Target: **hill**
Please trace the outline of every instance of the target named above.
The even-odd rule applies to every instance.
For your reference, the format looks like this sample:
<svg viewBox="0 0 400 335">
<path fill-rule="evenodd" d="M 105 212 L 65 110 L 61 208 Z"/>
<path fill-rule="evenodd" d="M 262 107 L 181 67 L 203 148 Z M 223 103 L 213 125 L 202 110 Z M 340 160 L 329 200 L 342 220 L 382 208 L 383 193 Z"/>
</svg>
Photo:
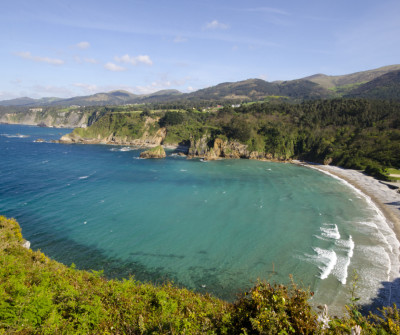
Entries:
<svg viewBox="0 0 400 335">
<path fill-rule="evenodd" d="M 342 86 L 351 85 L 368 82 L 382 75 L 392 71 L 400 70 L 400 65 L 391 65 L 389 66 L 381 67 L 373 70 L 363 71 L 345 75 L 334 76 L 330 76 L 323 74 L 318 74 L 303 78 L 300 80 L 306 80 L 311 81 L 327 89 L 331 89 L 336 88 Z"/>
<path fill-rule="evenodd" d="M 400 70 L 396 70 L 385 74 L 381 76 L 350 91 L 346 96 L 351 97 L 359 97 L 372 99 L 395 100 L 400 100 Z"/>
<path fill-rule="evenodd" d="M 8 100 L 6 100 L 0 101 L 0 106 L 34 106 L 39 105 L 37 106 L 48 105 L 64 99 L 53 97 L 44 98 L 38 99 L 34 99 L 27 97 L 21 97 L 23 98 L 19 98 Z"/>
<path fill-rule="evenodd" d="M 139 95 L 120 90 L 85 96 L 79 96 L 66 99 L 54 98 L 31 99 L 27 97 L 9 100 L 0 101 L 0 106 L 25 106 L 29 107 L 38 106 L 103 106 L 150 103 L 163 103 L 178 102 L 186 104 L 203 102 L 225 104 L 258 101 L 272 97 L 287 100 L 296 101 L 329 98 L 344 96 L 362 96 L 368 98 L 375 98 L 377 94 L 368 94 L 360 95 L 356 89 L 361 86 L 374 80 L 383 75 L 400 70 L 400 65 L 393 65 L 346 75 L 334 76 L 319 74 L 295 80 L 269 82 L 259 79 L 251 79 L 235 82 L 227 82 L 189 93 L 183 93 L 177 90 L 163 90 L 150 94 Z M 389 80 L 374 81 L 374 86 L 385 85 L 383 89 L 386 93 L 384 95 L 386 99 L 392 99 L 398 97 L 396 88 L 392 89 L 390 85 L 397 85 Z"/>
</svg>

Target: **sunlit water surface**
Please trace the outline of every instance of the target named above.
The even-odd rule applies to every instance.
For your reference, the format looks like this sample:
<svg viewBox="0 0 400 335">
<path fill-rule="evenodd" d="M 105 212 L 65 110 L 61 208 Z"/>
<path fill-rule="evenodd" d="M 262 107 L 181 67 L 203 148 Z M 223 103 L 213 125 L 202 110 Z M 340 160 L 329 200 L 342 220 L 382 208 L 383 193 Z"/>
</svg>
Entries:
<svg viewBox="0 0 400 335">
<path fill-rule="evenodd" d="M 334 309 L 348 301 L 353 271 L 357 271 L 360 277 L 358 293 L 366 304 L 379 293 L 381 301 L 390 299 L 390 292 L 382 293 L 381 282 L 393 279 L 398 266 L 398 248 L 393 248 L 397 241 L 379 212 L 364 196 L 335 179 L 314 170 L 292 165 L 244 160 L 228 160 L 204 162 L 197 160 L 187 160 L 168 152 L 168 158 L 161 160 L 143 160 L 138 158 L 140 151 L 128 147 L 93 145 L 70 145 L 49 143 L 71 130 L 9 125 L 0 125 L 0 214 L 16 218 L 22 226 L 24 237 L 31 241 L 32 249 L 40 249 L 51 257 L 68 265 L 75 263 L 79 268 L 103 270 L 107 276 L 120 278 L 134 275 L 136 279 L 159 283 L 167 280 L 200 292 L 209 292 L 223 299 L 234 300 L 237 294 L 249 288 L 259 279 L 288 283 L 290 273 L 294 280 L 315 292 L 313 304 L 326 303 Z M 34 143 L 37 138 L 45 139 L 45 143 Z"/>
</svg>

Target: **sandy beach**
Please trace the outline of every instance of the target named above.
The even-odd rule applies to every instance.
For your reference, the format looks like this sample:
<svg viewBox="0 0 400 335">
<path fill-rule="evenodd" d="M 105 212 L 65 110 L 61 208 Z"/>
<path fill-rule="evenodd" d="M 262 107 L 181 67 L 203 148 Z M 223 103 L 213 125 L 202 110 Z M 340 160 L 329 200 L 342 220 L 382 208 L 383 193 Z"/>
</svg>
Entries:
<svg viewBox="0 0 400 335">
<path fill-rule="evenodd" d="M 341 179 L 357 189 L 370 199 L 386 218 L 387 225 L 393 232 L 398 241 L 390 241 L 393 248 L 399 248 L 400 236 L 400 193 L 395 189 L 384 182 L 377 180 L 372 177 L 366 175 L 361 171 L 346 169 L 335 166 L 324 165 L 295 161 L 296 164 L 315 169 Z M 378 303 L 375 307 L 390 306 L 394 303 L 400 304 L 400 269 L 394 268 L 389 282 L 382 283 L 381 291 L 384 291 L 384 296 Z"/>
<path fill-rule="evenodd" d="M 395 189 L 390 188 L 386 183 L 375 179 L 362 173 L 361 171 L 341 168 L 336 166 L 311 164 L 302 162 L 295 162 L 297 164 L 320 170 L 320 171 L 329 173 L 346 181 L 365 194 L 370 197 L 377 207 L 382 211 L 398 239 L 400 242 L 400 193 Z"/>
</svg>

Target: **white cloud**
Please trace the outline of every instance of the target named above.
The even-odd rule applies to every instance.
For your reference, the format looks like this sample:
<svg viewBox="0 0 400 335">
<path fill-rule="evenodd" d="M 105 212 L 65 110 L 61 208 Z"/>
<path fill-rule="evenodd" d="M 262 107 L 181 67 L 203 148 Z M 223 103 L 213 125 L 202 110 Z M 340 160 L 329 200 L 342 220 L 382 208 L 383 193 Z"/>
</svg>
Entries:
<svg viewBox="0 0 400 335">
<path fill-rule="evenodd" d="M 19 52 L 15 54 L 23 59 L 27 59 L 32 60 L 36 62 L 42 62 L 54 65 L 62 65 L 66 62 L 62 61 L 64 60 L 46 57 L 33 56 L 30 52 Z"/>
<path fill-rule="evenodd" d="M 153 81 L 150 85 L 142 86 L 136 86 L 135 88 L 135 92 L 139 92 L 139 94 L 147 94 L 154 93 L 154 92 L 166 89 L 178 89 L 183 86 L 187 84 L 187 83 L 190 78 L 188 77 L 177 79 L 170 80 L 167 75 L 162 75 L 160 79 Z"/>
<path fill-rule="evenodd" d="M 90 43 L 85 41 L 83 41 L 75 45 L 77 48 L 82 49 L 86 49 L 90 47 Z"/>
<path fill-rule="evenodd" d="M 2 91 L 0 91 L 0 101 L 3 100 L 9 100 L 17 98 L 23 96 L 23 94 L 19 95 L 14 92 Z"/>
<path fill-rule="evenodd" d="M 229 25 L 222 23 L 217 20 L 213 20 L 213 21 L 206 23 L 205 28 L 206 29 L 212 30 L 219 29 L 225 30 L 229 28 Z"/>
<path fill-rule="evenodd" d="M 109 62 L 104 65 L 104 66 L 107 70 L 115 72 L 119 72 L 124 71 L 127 69 L 125 68 L 110 62 Z"/>
<path fill-rule="evenodd" d="M 187 89 L 188 92 L 193 92 L 195 90 L 192 86 L 188 86 Z"/>
<path fill-rule="evenodd" d="M 184 43 L 188 41 L 188 39 L 184 37 L 180 36 L 176 36 L 173 41 L 175 43 Z"/>
<path fill-rule="evenodd" d="M 82 59 L 81 57 L 77 56 L 75 56 L 74 59 L 77 63 L 87 63 L 96 64 L 99 62 L 96 59 L 92 58 L 84 58 Z"/>
<path fill-rule="evenodd" d="M 153 63 L 149 56 L 147 55 L 130 56 L 127 54 L 124 55 L 118 58 L 118 56 L 114 57 L 115 61 L 122 63 L 128 63 L 133 65 L 137 65 L 138 63 L 142 63 L 148 65 L 152 65 Z"/>
<path fill-rule="evenodd" d="M 65 98 L 65 97 L 69 97 L 73 96 L 73 92 L 69 89 L 65 87 L 49 85 L 35 85 L 30 88 L 31 93 L 33 90 L 33 97 L 46 97 L 53 96 Z"/>
<path fill-rule="evenodd" d="M 84 62 L 93 64 L 97 64 L 99 62 L 95 59 L 91 58 L 84 58 Z"/>
<path fill-rule="evenodd" d="M 98 86 L 93 84 L 78 83 L 74 83 L 73 86 L 83 89 L 84 92 L 91 94 L 98 92 Z"/>
</svg>

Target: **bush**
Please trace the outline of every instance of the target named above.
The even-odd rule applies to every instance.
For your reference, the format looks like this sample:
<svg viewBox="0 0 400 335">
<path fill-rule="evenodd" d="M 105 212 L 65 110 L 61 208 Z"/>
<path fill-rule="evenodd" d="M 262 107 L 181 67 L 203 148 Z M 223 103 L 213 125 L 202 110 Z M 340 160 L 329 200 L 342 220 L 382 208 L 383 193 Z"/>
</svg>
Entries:
<svg viewBox="0 0 400 335">
<path fill-rule="evenodd" d="M 245 120 L 239 117 L 234 117 L 229 124 L 225 127 L 225 131 L 228 137 L 231 138 L 238 140 L 241 142 L 245 142 L 249 140 L 251 136 L 251 129 L 249 123 Z"/>
<path fill-rule="evenodd" d="M 377 165 L 368 165 L 365 170 L 365 172 L 369 175 L 374 177 L 380 180 L 387 181 L 391 180 L 383 168 Z"/>
<path fill-rule="evenodd" d="M 235 303 L 232 315 L 233 320 L 232 325 L 233 325 L 232 334 L 298 334 L 314 334 L 319 327 L 316 313 L 312 311 L 308 301 L 312 294 L 309 291 L 300 289 L 294 283 L 289 287 L 281 285 L 260 282 L 256 286 L 246 293 Z"/>
<path fill-rule="evenodd" d="M 165 113 L 165 114 L 159 121 L 160 126 L 163 127 L 176 125 L 180 124 L 184 121 L 184 117 L 183 113 L 179 112 L 171 112 L 169 111 Z"/>
</svg>

